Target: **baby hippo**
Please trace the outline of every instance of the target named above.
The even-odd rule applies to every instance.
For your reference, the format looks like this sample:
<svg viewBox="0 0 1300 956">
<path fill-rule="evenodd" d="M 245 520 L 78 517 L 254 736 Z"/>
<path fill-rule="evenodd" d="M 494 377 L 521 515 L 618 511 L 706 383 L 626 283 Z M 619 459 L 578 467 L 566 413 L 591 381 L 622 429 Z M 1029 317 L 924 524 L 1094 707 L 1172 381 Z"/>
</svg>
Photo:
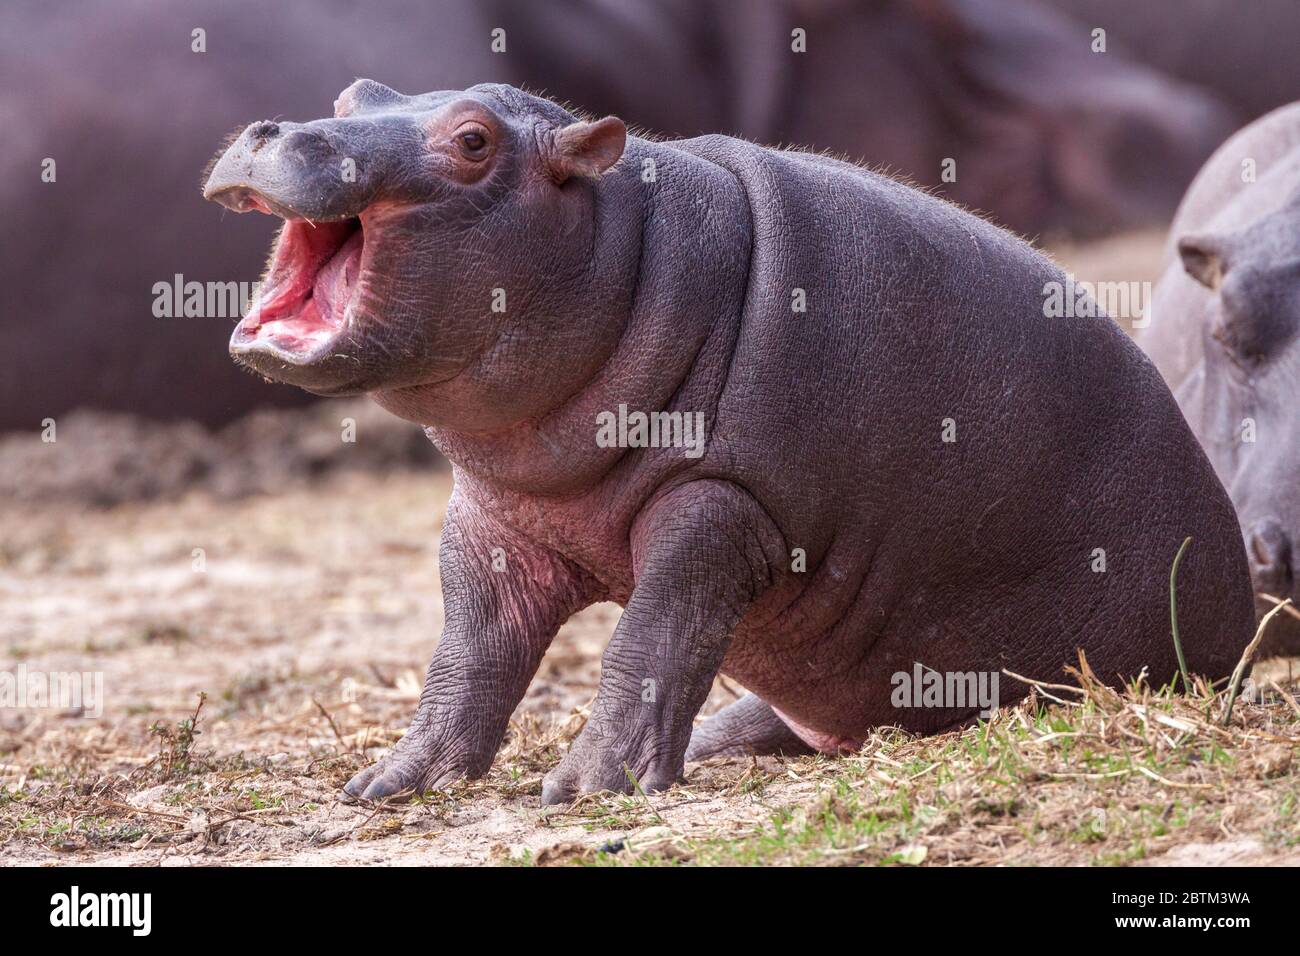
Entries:
<svg viewBox="0 0 1300 956">
<path fill-rule="evenodd" d="M 1142 672 L 1163 683 L 1177 671 L 1169 629 L 1169 564 L 1185 536 L 1195 539 L 1178 576 L 1180 634 L 1190 669 L 1216 678 L 1227 675 L 1252 631 L 1253 607 L 1242 541 L 1229 499 L 1152 364 L 1108 318 L 1047 318 L 1046 293 L 1066 277 L 1013 235 L 898 182 L 823 156 L 769 149 L 720 135 L 660 143 L 629 136 L 618 118 L 580 119 L 552 102 L 497 84 L 409 97 L 365 79 L 343 91 L 329 120 L 251 124 L 215 164 L 205 195 L 236 211 L 259 210 L 285 218 L 259 298 L 231 337 L 232 356 L 260 374 L 323 395 L 368 393 L 384 407 L 419 424 L 452 463 L 455 482 L 439 550 L 447 618 L 415 717 L 398 746 L 347 784 L 348 793 L 370 799 L 484 774 L 549 643 L 567 617 L 598 600 L 625 607 L 603 657 L 599 691 L 586 726 L 541 787 L 544 804 L 599 790 L 666 789 L 682 776 L 686 755 L 793 750 L 849 751 L 882 724 L 933 733 L 1020 698 L 1027 689 L 1002 671 L 1054 679 L 1083 647 L 1096 673 L 1116 683 Z M 694 720 L 719 672 L 753 692 L 692 732 Z"/>
<path fill-rule="evenodd" d="M 1167 267 L 1153 298 L 1152 322 L 1140 340 L 1168 380 L 1187 419 L 1232 497 L 1242 524 L 1260 614 L 1274 607 L 1273 598 L 1300 598 L 1297 580 L 1300 540 L 1300 103 L 1279 109 L 1244 129 L 1222 146 L 1202 170 L 1185 197 L 1173 227 Z M 1270 627 L 1263 651 L 1300 655 L 1300 619 L 1280 615 Z"/>
</svg>

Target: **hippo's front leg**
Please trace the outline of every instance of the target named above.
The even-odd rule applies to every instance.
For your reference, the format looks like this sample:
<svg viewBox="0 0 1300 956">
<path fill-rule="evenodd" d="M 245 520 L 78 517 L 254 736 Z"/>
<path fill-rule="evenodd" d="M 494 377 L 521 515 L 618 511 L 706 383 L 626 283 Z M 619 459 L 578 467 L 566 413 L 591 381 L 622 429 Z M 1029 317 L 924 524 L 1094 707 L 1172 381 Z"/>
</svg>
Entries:
<svg viewBox="0 0 1300 956">
<path fill-rule="evenodd" d="M 435 790 L 463 777 L 479 777 L 489 769 L 513 711 L 523 696 L 548 645 L 565 619 L 588 602 L 580 575 L 556 555 L 490 520 L 473 505 L 453 495 L 441 539 L 440 566 L 446 617 L 444 629 L 428 671 L 418 708 L 407 733 L 386 757 L 350 780 L 344 790 L 355 798 L 380 799 L 410 788 L 422 791 Z"/>
<path fill-rule="evenodd" d="M 649 791 L 666 789 L 681 777 L 693 722 L 721 665 L 733 631 L 748 606 L 773 582 L 773 571 L 784 552 L 781 535 L 761 507 L 744 490 L 722 481 L 703 480 L 687 483 L 658 498 L 636 521 L 632 536 L 635 576 L 634 590 L 603 658 L 599 690 L 589 721 L 561 763 L 544 777 L 542 804 L 563 803 L 586 791 L 630 791 L 629 772 Z"/>
</svg>

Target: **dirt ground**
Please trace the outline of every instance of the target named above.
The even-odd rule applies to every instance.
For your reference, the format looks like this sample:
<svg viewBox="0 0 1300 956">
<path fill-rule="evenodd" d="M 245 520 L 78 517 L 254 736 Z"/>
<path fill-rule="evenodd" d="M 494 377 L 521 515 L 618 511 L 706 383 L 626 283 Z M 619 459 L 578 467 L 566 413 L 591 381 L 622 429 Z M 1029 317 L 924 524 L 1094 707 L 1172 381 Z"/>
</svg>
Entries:
<svg viewBox="0 0 1300 956">
<path fill-rule="evenodd" d="M 562 629 L 518 711 L 491 775 L 436 796 L 375 806 L 342 801 L 340 785 L 399 738 L 409 719 L 443 618 L 435 554 L 450 473 L 414 455 L 400 436 L 364 468 L 332 467 L 332 451 L 300 455 L 310 440 L 280 446 L 286 466 L 263 436 L 255 455 L 267 465 L 222 479 L 210 464 L 258 431 L 232 432 L 212 447 L 202 435 L 180 446 L 203 480 L 186 480 L 184 467 L 154 479 L 170 444 L 156 434 L 144 468 L 124 449 L 142 430 L 116 422 L 107 440 L 99 430 L 97 464 L 50 469 L 30 436 L 0 445 L 0 469 L 10 484 L 0 496 L 0 670 L 102 672 L 103 714 L 0 708 L 0 862 L 45 865 L 628 863 L 1071 864 L 1202 863 L 1300 864 L 1300 722 L 1295 663 L 1274 662 L 1254 675 L 1261 694 L 1239 702 L 1225 725 L 1223 688 L 1186 699 L 1139 688 L 1124 696 L 1083 684 L 1081 693 L 1052 690 L 978 728 L 919 741 L 883 730 L 853 758 L 737 759 L 689 767 L 686 783 L 663 795 L 595 796 L 553 813 L 539 809 L 540 779 L 580 728 L 596 689 L 600 654 L 619 612 L 606 604 L 579 614 Z M 1060 253 L 1083 278 L 1152 278 L 1158 265 L 1160 236 L 1147 235 Z M 740 689 L 719 680 L 705 713 L 733 699 Z M 305 419 L 336 438 L 337 409 Z M 67 452 L 83 433 L 70 428 L 59 442 Z"/>
<path fill-rule="evenodd" d="M 1149 763 L 1158 779 L 1114 780 L 1103 800 L 1078 777 L 1110 781 L 1117 771 L 1065 752 L 1016 774 L 1015 800 L 1034 806 L 1033 816 L 1017 822 L 996 779 L 1009 758 L 968 733 L 916 741 L 884 734 L 852 760 L 730 760 L 692 767 L 685 785 L 665 795 L 591 798 L 559 814 L 539 810 L 540 779 L 581 725 L 596 686 L 600 652 L 618 615 L 614 606 L 592 608 L 565 625 L 519 710 L 491 776 L 432 798 L 377 807 L 341 802 L 341 783 L 399 737 L 412 711 L 441 620 L 435 543 L 450 481 L 446 470 L 388 476 L 341 475 L 289 492 L 225 502 L 201 492 L 170 503 L 123 504 L 111 509 L 5 509 L 0 581 L 0 634 L 11 668 L 104 673 L 104 715 L 8 710 L 0 727 L 0 854 L 9 863 L 185 865 L 213 863 L 456 863 L 637 860 L 637 841 L 650 844 L 655 861 L 763 862 L 775 854 L 782 860 L 908 862 L 921 832 L 935 862 L 1137 862 L 1148 859 L 1300 863 L 1300 801 L 1290 766 L 1300 729 L 1290 673 L 1278 671 L 1292 697 L 1237 708 L 1255 743 L 1236 743 L 1247 756 L 1222 771 L 1199 760 Z M 1005 729 L 1015 750 L 1061 733 L 1039 723 L 1017 744 L 1012 711 Z M 1089 823 L 1100 806 L 1117 832 L 1098 843 Z M 934 792 L 915 790 L 915 777 L 940 764 Z M 737 690 L 719 681 L 708 709 L 730 700 Z M 180 729 L 206 694 L 191 738 Z M 1255 746 L 1280 748 L 1261 766 Z M 1233 740 L 1208 742 L 1232 752 Z M 847 831 L 830 833 L 821 817 Z"/>
<path fill-rule="evenodd" d="M 121 505 L 113 509 L 5 510 L 0 575 L 0 639 L 11 662 L 32 670 L 104 672 L 104 713 L 100 719 L 50 712 L 0 711 L 0 777 L 10 794 L 0 835 L 6 862 L 116 863 L 271 862 L 315 863 L 366 862 L 470 863 L 624 831 L 592 824 L 586 811 L 545 817 L 537 808 L 541 773 L 578 728 L 596 687 L 599 654 L 618 616 L 614 605 L 589 609 L 564 627 L 515 717 L 507 747 L 488 783 L 463 786 L 446 798 L 381 812 L 338 802 L 341 783 L 399 737 L 413 709 L 443 619 L 435 551 L 451 476 L 440 470 L 385 478 L 346 475 L 291 492 L 224 502 L 201 492 L 174 503 Z M 199 694 L 206 694 L 190 751 L 150 730 L 157 724 L 173 728 L 195 709 Z M 701 819 L 724 810 L 723 790 L 685 801 Z M 763 816 L 759 806 L 736 806 L 730 814 Z M 196 570 L 194 549 L 203 550 L 202 570 Z"/>
</svg>

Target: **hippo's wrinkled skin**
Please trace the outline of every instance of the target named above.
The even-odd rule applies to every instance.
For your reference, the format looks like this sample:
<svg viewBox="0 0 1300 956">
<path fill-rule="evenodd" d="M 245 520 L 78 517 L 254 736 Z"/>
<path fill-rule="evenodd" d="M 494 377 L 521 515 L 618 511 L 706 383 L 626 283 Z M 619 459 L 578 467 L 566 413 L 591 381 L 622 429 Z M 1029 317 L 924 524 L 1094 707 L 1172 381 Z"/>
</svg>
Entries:
<svg viewBox="0 0 1300 956">
<path fill-rule="evenodd" d="M 1153 298 L 1152 322 L 1139 339 L 1170 384 L 1187 419 L 1231 495 L 1242 524 L 1256 593 L 1300 600 L 1297 578 L 1300 535 L 1300 103 L 1273 112 L 1232 137 L 1209 161 L 1188 192 L 1171 229 L 1167 266 Z M 1282 616 L 1271 626 L 1265 650 L 1300 654 L 1300 621 Z M 1261 596 L 1260 614 L 1274 606 Z M 1243 173 L 1253 169 L 1254 181 L 1243 180 Z"/>
<path fill-rule="evenodd" d="M 257 371 L 325 394 L 368 390 L 382 405 L 420 424 L 454 465 L 455 486 L 440 546 L 447 620 L 411 730 L 383 761 L 350 781 L 348 791 L 372 798 L 484 773 L 547 645 L 564 619 L 592 601 L 612 599 L 626 608 L 603 658 L 600 689 L 587 726 L 543 784 L 544 803 L 599 789 L 664 788 L 680 777 L 694 718 L 720 669 L 757 695 L 702 727 L 691 756 L 803 743 L 828 752 L 850 747 L 882 723 L 931 732 L 971 718 L 978 704 L 895 709 L 890 677 L 919 663 L 942 672 L 1000 671 L 1055 676 L 1081 646 L 1099 675 L 1168 680 L 1176 667 L 1168 623 L 1168 566 L 1184 535 L 1196 539 L 1180 575 L 1180 623 L 1190 668 L 1222 677 L 1250 635 L 1253 610 L 1243 548 L 1230 503 L 1155 370 L 1109 319 L 1044 319 L 1043 285 L 1064 275 L 1012 235 L 940 201 L 863 169 L 816 155 L 774 151 L 722 136 L 656 143 L 627 135 L 619 119 L 580 122 L 555 104 L 501 85 L 408 97 L 361 80 L 339 96 L 334 120 L 252 125 L 215 166 L 206 194 L 237 210 L 259 208 L 287 215 L 264 301 L 234 333 L 231 353 Z M 699 458 L 679 448 L 600 447 L 596 416 L 618 408 L 703 413 L 709 439 Z M 341 183 L 337 171 L 345 157 L 357 159 L 357 183 Z M 1004 677 L 1000 700 L 1016 700 L 1026 688 Z M 1097 548 L 1105 549 L 1107 571 L 1094 572 Z"/>
</svg>

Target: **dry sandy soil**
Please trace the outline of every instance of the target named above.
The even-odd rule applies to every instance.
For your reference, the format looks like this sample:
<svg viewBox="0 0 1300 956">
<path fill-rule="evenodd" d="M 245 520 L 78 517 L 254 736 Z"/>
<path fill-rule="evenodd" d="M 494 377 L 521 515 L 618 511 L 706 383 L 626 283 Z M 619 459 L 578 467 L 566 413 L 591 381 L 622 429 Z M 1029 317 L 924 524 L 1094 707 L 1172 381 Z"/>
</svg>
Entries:
<svg viewBox="0 0 1300 956">
<path fill-rule="evenodd" d="M 341 783 L 399 737 L 411 713 L 443 618 L 435 552 L 451 476 L 442 470 L 391 477 L 343 476 L 286 494 L 223 502 L 201 493 L 170 504 L 123 504 L 111 510 L 63 508 L 0 513 L 5 531 L 0 563 L 0 634 L 9 670 L 94 671 L 104 674 L 104 713 L 99 719 L 48 711 L 0 711 L 0 774 L 8 792 L 0 838 L 8 862 L 254 862 L 473 862 L 624 831 L 592 826 L 586 811 L 544 817 L 537 808 L 541 774 L 580 725 L 598 679 L 598 657 L 618 615 L 616 606 L 590 608 L 563 628 L 517 714 L 500 764 L 486 784 L 465 785 L 444 798 L 382 810 L 339 803 Z M 199 694 L 206 694 L 192 747 L 167 736 L 196 708 Z M 697 813 L 713 812 L 726 799 L 718 791 L 688 800 Z M 761 808 L 742 807 L 737 813 L 762 816 Z M 202 570 L 196 570 L 194 549 L 203 549 Z"/>
<path fill-rule="evenodd" d="M 1182 698 L 1141 687 L 1119 696 L 1078 675 L 1027 675 L 1081 685 L 1080 693 L 1043 687 L 1033 701 L 980 727 L 921 741 L 883 730 L 852 759 L 720 760 L 688 769 L 687 783 L 664 795 L 594 796 L 558 813 L 539 810 L 540 779 L 580 728 L 596 687 L 600 653 L 618 616 L 614 606 L 592 607 L 565 625 L 517 713 L 490 777 L 430 797 L 374 806 L 341 801 L 340 785 L 399 738 L 411 714 L 443 618 L 435 552 L 451 477 L 433 465 L 411 467 L 400 450 L 380 456 L 392 469 L 261 468 L 255 481 L 189 481 L 183 467 L 164 482 L 131 471 L 130 437 L 100 466 L 75 467 L 77 429 L 57 443 L 74 465 L 43 466 L 35 439 L 9 439 L 0 462 L 22 461 L 23 487 L 0 493 L 0 671 L 102 671 L 105 709 L 98 719 L 52 710 L 0 710 L 0 861 L 25 864 L 670 863 L 996 864 L 1001 863 L 1300 863 L 1300 713 L 1294 667 L 1281 661 L 1256 674 L 1256 699 L 1238 701 L 1226 728 L 1222 687 Z M 1061 253 L 1084 278 L 1150 278 L 1158 261 L 1159 237 L 1147 236 Z M 719 680 L 705 712 L 731 700 L 740 690 Z M 334 437 L 337 414 L 302 418 Z M 211 460 L 211 449 L 194 438 L 185 460 Z M 160 438 L 150 451 L 150 467 L 168 458 Z M 275 447 L 263 440 L 249 451 L 272 461 Z M 233 455 L 247 430 L 222 438 Z M 41 475 L 58 471 L 51 490 L 42 493 Z M 123 494 L 114 476 L 149 495 Z"/>
<path fill-rule="evenodd" d="M 1232 734 L 1201 727 L 1196 705 L 1099 701 L 1088 713 L 1041 718 L 1026 708 L 1008 712 L 988 728 L 919 741 L 883 732 L 852 760 L 731 760 L 691 768 L 687 784 L 663 796 L 594 797 L 563 813 L 541 813 L 539 780 L 580 726 L 596 685 L 599 655 L 618 609 L 599 605 L 565 626 L 520 708 L 492 775 L 433 798 L 375 807 L 340 802 L 340 784 L 399 737 L 410 715 L 441 619 L 435 543 L 450 476 L 437 471 L 388 477 L 343 475 L 290 492 L 222 502 L 202 492 L 171 503 L 125 504 L 109 509 L 5 510 L 0 572 L 0 636 L 10 668 L 104 673 L 104 716 L 13 710 L 0 712 L 0 853 L 13 863 L 469 863 L 521 861 L 916 862 L 923 851 L 931 862 L 1135 862 L 1152 858 L 1300 862 L 1300 801 L 1291 765 L 1300 736 L 1300 711 L 1287 670 L 1275 671 L 1290 693 L 1260 704 L 1239 703 Z M 206 693 L 192 741 L 181 727 Z M 709 708 L 725 703 L 737 691 L 719 682 Z M 1060 747 L 1074 737 L 1098 737 L 1086 752 Z"/>
</svg>

